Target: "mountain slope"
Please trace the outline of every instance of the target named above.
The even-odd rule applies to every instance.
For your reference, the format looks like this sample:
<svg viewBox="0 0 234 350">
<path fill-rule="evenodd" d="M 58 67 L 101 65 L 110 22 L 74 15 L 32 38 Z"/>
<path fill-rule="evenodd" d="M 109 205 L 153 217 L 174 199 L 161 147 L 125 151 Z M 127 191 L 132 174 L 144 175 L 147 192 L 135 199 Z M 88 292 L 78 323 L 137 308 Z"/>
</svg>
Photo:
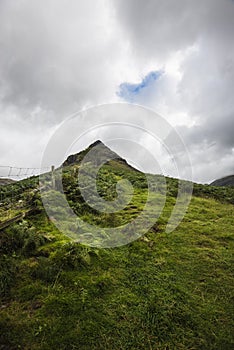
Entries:
<svg viewBox="0 0 234 350">
<path fill-rule="evenodd" d="M 224 177 L 216 180 L 211 183 L 210 185 L 215 186 L 234 186 L 234 175 L 231 175 Z"/>
<path fill-rule="evenodd" d="M 218 188 L 210 186 L 195 185 L 193 197 L 184 219 L 174 232 L 169 234 L 165 233 L 166 223 L 176 200 L 178 180 L 167 178 L 168 187 L 166 205 L 158 221 L 144 236 L 129 244 L 121 247 L 108 249 L 94 248 L 75 243 L 61 233 L 48 218 L 43 208 L 37 188 L 39 179 L 33 178 L 13 185 L 16 199 L 14 206 L 21 199 L 22 210 L 32 208 L 30 212 L 21 223 L 1 231 L 0 238 L 0 349 L 47 350 L 51 349 L 108 350 L 129 350 L 202 349 L 206 350 L 231 349 L 234 343 L 233 332 L 233 311 L 231 307 L 234 290 L 233 268 L 234 232 L 234 194 L 231 188 Z M 147 193 L 147 186 L 145 175 L 133 169 L 120 159 L 110 161 L 101 168 L 97 178 L 97 187 L 100 194 L 106 201 L 116 198 L 115 184 L 122 178 L 127 178 L 134 186 L 134 195 L 132 200 L 123 211 L 112 214 L 97 212 L 86 203 L 81 195 L 77 179 L 77 174 L 81 168 L 80 162 L 81 158 L 79 153 L 74 159 L 67 162 L 63 172 L 63 189 L 72 208 L 84 221 L 101 226 L 117 226 L 131 220 L 138 215 L 144 207 Z M 12 196 L 4 185 L 4 205 L 0 211 L 10 214 L 9 201 Z M 49 183 L 51 174 L 46 174 Z"/>
</svg>

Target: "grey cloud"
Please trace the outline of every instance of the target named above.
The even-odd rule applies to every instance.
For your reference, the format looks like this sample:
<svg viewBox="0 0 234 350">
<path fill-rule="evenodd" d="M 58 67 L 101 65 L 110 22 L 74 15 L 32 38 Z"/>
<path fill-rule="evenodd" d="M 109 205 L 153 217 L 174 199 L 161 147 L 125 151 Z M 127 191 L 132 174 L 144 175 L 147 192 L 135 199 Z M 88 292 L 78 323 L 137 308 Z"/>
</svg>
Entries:
<svg viewBox="0 0 234 350">
<path fill-rule="evenodd" d="M 64 0 L 57 1 L 53 0 L 34 2 L 27 0 L 20 0 L 19 2 L 2 0 L 0 4 L 0 121 L 0 164 L 11 164 L 16 165 L 39 166 L 43 150 L 54 127 L 69 115 L 87 106 L 116 99 L 115 95 L 116 87 L 115 76 L 113 70 L 118 63 L 117 57 L 121 52 L 121 40 L 108 4 L 105 0 L 91 1 L 78 1 L 72 0 L 68 3 Z"/>
<path fill-rule="evenodd" d="M 232 35 L 234 27 L 233 19 L 234 5 L 230 0 L 207 0 L 203 1 L 183 0 L 178 1 L 170 0 L 161 1 L 159 0 L 149 0 L 146 2 L 142 0 L 133 0 L 125 1 L 123 0 L 113 1 L 118 11 L 120 21 L 126 28 L 126 35 L 128 35 L 135 50 L 141 55 L 150 55 L 155 54 L 159 57 L 164 57 L 170 53 L 192 45 L 202 37 L 207 36 L 216 42 L 220 40 L 224 44 L 232 39 Z"/>
<path fill-rule="evenodd" d="M 0 48 L 1 52 L 0 65 L 0 84 L 2 95 L 2 103 L 6 105 L 13 104 L 22 109 L 30 109 L 38 105 L 43 109 L 56 113 L 57 118 L 62 115 L 71 113 L 89 103 L 94 104 L 104 100 L 109 94 L 113 84 L 111 80 L 110 63 L 118 48 L 118 43 L 114 43 L 104 25 L 108 15 L 105 3 L 101 0 L 96 2 L 88 1 L 82 2 L 70 1 L 69 6 L 65 0 L 34 2 L 23 0 L 18 3 L 5 1 L 1 2 L 0 27 Z"/>
<path fill-rule="evenodd" d="M 193 1 L 188 0 L 176 1 L 171 0 L 161 1 L 150 0 L 146 2 L 139 0 L 133 0 L 125 1 L 121 0 L 115 2 L 120 21 L 125 28 L 133 51 L 142 60 L 150 60 L 162 65 L 172 56 L 181 53 L 183 57 L 179 66 L 180 78 L 173 80 L 165 73 L 160 82 L 156 83 L 149 93 L 139 95 L 136 102 L 145 103 L 160 111 L 170 111 L 169 119 L 176 125 L 176 115 L 181 112 L 188 116 L 188 120 L 183 127 L 179 126 L 178 129 L 184 140 L 193 160 L 195 177 L 197 181 L 208 181 L 207 177 L 222 176 L 221 172 L 227 174 L 233 167 L 229 165 L 234 163 L 233 151 L 234 143 L 234 102 L 233 98 L 234 84 L 234 44 L 233 40 L 234 26 L 234 1 L 226 0 L 222 1 L 218 0 Z M 218 169 L 217 163 L 223 164 L 223 169 Z M 180 150 L 173 150 L 180 155 Z M 173 138 L 170 142 L 173 148 Z"/>
<path fill-rule="evenodd" d="M 206 144 L 208 148 L 209 147 L 213 147 L 214 145 L 218 146 L 221 152 L 231 152 L 234 147 L 234 115 L 232 114 L 225 116 L 224 114 L 222 118 L 213 118 L 213 116 L 208 118 L 200 125 L 190 127 L 182 126 L 177 128 L 179 133 L 188 146 L 195 145 L 202 145 L 202 143 Z"/>
</svg>

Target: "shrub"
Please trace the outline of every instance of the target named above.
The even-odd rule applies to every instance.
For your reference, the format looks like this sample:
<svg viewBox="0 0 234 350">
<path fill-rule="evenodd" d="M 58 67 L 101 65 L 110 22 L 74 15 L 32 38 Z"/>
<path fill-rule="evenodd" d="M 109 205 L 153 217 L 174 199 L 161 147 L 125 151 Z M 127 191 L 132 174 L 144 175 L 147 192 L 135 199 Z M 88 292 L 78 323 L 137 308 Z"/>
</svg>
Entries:
<svg viewBox="0 0 234 350">
<path fill-rule="evenodd" d="M 89 249 L 77 243 L 69 243 L 64 245 L 59 249 L 57 250 L 51 258 L 52 258 L 52 260 L 56 265 L 66 269 L 70 269 L 83 268 L 87 267 L 90 263 L 90 258 Z"/>
<path fill-rule="evenodd" d="M 10 289 L 13 284 L 15 278 L 16 268 L 16 263 L 15 259 L 4 254 L 4 255 L 1 256 L 0 261 L 0 296 L 2 297 L 6 296 L 9 292 Z"/>
<path fill-rule="evenodd" d="M 0 254 L 7 254 L 20 253 L 26 255 L 34 254 L 36 249 L 45 243 L 45 238 L 40 234 L 36 230 L 33 226 L 29 227 L 28 223 L 23 220 L 20 224 L 16 224 L 3 231 L 2 232 L 0 238 Z"/>
</svg>

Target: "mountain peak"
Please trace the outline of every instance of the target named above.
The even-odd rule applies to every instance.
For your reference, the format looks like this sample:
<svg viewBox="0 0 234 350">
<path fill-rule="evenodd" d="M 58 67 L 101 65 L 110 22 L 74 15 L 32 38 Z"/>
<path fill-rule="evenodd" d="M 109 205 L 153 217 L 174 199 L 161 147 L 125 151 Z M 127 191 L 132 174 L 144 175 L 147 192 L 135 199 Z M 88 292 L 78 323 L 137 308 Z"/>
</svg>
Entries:
<svg viewBox="0 0 234 350">
<path fill-rule="evenodd" d="M 90 144 L 88 148 L 90 148 L 94 147 L 98 145 L 103 145 L 106 147 L 108 147 L 104 145 L 104 143 L 100 140 L 98 140 L 96 141 L 91 144 Z"/>
<path fill-rule="evenodd" d="M 78 153 L 70 155 L 65 161 L 62 165 L 63 166 L 68 166 L 78 164 L 80 164 L 88 152 L 97 147 L 93 156 L 94 158 L 95 156 L 95 162 L 99 163 L 98 162 L 103 160 L 104 159 L 113 159 L 119 163 L 124 164 L 129 169 L 139 172 L 140 171 L 136 169 L 129 165 L 125 159 L 121 158 L 117 153 L 112 150 L 107 146 L 100 140 L 97 140 L 89 145 L 87 148 L 83 150 Z"/>
<path fill-rule="evenodd" d="M 93 149 L 98 146 L 97 151 L 96 157 L 99 158 L 112 155 L 116 159 L 124 161 L 124 160 L 107 146 L 100 140 L 97 140 L 91 144 L 85 149 L 83 150 L 78 153 L 70 155 L 63 164 L 63 166 L 67 166 L 80 163 L 83 159 L 86 154 L 92 149 Z"/>
</svg>

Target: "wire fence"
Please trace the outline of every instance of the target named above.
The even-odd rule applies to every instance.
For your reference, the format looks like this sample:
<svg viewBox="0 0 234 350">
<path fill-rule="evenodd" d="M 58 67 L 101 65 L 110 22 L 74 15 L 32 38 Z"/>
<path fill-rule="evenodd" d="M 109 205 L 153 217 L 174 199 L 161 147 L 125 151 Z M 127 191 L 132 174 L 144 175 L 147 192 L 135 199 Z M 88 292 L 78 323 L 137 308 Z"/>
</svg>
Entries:
<svg viewBox="0 0 234 350">
<path fill-rule="evenodd" d="M 54 166 L 50 167 L 38 168 L 14 167 L 12 166 L 0 165 L 0 230 L 6 227 L 10 223 L 22 217 L 27 213 L 30 212 L 36 208 L 39 200 L 38 193 L 40 189 L 39 182 L 39 175 L 45 174 L 46 177 L 48 177 L 48 181 L 54 183 Z"/>
<path fill-rule="evenodd" d="M 0 226 L 26 210 L 30 207 L 32 203 L 32 199 L 34 195 L 39 189 L 39 179 L 38 175 L 48 173 L 52 169 L 49 167 L 40 168 L 30 167 L 18 167 L 12 166 L 0 165 Z"/>
<path fill-rule="evenodd" d="M 30 168 L 26 167 L 18 167 L 12 166 L 0 165 L 0 179 L 4 179 L 19 180 L 30 177 L 39 175 L 46 172 L 50 170 L 50 167 L 39 168 L 31 167 Z"/>
</svg>

